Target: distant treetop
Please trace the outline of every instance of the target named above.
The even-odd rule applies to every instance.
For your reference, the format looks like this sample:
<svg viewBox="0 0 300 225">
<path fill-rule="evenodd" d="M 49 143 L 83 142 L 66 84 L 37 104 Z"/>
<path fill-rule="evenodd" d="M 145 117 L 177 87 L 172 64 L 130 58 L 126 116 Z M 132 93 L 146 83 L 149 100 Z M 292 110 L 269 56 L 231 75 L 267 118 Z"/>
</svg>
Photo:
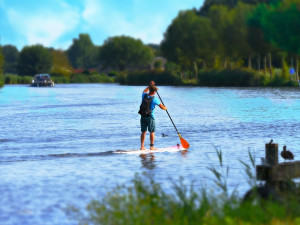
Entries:
<svg viewBox="0 0 300 225">
<path fill-rule="evenodd" d="M 276 1 L 278 0 L 205 0 L 202 7 L 199 9 L 198 14 L 202 16 L 206 16 L 209 11 L 210 7 L 214 5 L 224 5 L 228 7 L 228 8 L 232 8 L 236 7 L 238 2 L 242 2 L 248 4 L 256 5 L 262 3 L 266 3 L 268 4 L 272 2 Z"/>
</svg>

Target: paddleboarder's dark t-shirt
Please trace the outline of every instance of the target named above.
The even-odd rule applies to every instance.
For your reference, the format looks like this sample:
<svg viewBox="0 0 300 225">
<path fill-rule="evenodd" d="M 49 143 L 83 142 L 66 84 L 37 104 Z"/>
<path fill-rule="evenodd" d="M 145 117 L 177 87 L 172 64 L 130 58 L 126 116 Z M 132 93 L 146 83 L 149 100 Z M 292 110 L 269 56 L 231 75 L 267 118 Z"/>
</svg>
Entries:
<svg viewBox="0 0 300 225">
<path fill-rule="evenodd" d="M 156 105 L 160 105 L 161 103 L 161 102 L 158 98 L 154 97 L 150 104 L 150 110 L 152 110 L 151 116 L 154 120 L 155 119 L 154 114 L 154 110 Z M 142 101 L 144 98 L 145 94 L 148 94 L 144 92 L 142 95 Z M 149 96 L 147 97 L 152 97 L 150 96 Z"/>
</svg>

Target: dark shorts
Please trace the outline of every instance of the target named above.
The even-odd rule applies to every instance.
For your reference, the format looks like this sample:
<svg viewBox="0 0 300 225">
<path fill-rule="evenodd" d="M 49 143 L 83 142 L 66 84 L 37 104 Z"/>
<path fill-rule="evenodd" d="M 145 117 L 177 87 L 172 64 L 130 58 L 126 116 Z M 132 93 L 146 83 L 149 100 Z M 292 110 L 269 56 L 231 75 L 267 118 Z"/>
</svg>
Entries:
<svg viewBox="0 0 300 225">
<path fill-rule="evenodd" d="M 141 116 L 140 125 L 141 123 L 141 132 L 143 132 L 147 131 L 147 127 L 148 129 L 148 131 L 151 132 L 155 132 L 155 127 L 156 129 L 155 123 L 155 119 L 154 119 L 151 117 L 145 117 Z"/>
</svg>

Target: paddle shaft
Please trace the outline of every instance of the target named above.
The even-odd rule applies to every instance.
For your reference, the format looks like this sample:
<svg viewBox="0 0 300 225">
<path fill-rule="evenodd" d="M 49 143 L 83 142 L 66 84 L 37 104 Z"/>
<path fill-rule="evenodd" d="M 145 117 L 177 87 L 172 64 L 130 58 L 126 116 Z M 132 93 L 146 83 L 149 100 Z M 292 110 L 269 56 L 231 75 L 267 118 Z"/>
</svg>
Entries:
<svg viewBox="0 0 300 225">
<path fill-rule="evenodd" d="M 180 138 L 181 136 L 176 127 L 170 115 L 166 109 L 166 111 L 171 121 L 179 136 Z M 158 92 L 156 91 L 157 94 L 159 98 L 163 105 L 164 105 L 164 104 Z"/>
</svg>

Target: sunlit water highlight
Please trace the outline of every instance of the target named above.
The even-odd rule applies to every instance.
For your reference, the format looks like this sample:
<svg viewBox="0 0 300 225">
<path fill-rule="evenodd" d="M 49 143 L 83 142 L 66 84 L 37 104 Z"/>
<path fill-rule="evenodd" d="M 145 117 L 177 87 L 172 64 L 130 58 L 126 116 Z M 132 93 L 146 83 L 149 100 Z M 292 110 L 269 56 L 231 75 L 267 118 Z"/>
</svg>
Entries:
<svg viewBox="0 0 300 225">
<path fill-rule="evenodd" d="M 300 160 L 300 88 L 230 88 L 182 87 L 160 87 L 159 92 L 173 120 L 182 136 L 189 142 L 191 147 L 188 152 L 164 152 L 156 153 L 149 157 L 142 157 L 137 154 L 114 154 L 113 151 L 139 149 L 140 134 L 138 109 L 144 87 L 136 86 L 121 86 L 113 84 L 70 84 L 47 88 L 33 88 L 22 85 L 5 86 L 0 92 L 0 119 L 1 123 L 0 144 L 0 224 L 77 224 L 66 216 L 64 209 L 69 205 L 77 206 L 83 209 L 91 199 L 100 197 L 118 184 L 129 184 L 135 173 L 149 172 L 167 191 L 172 185 L 172 181 L 176 181 L 182 176 L 188 185 L 193 181 L 196 188 L 206 184 L 208 188 L 215 189 L 214 178 L 208 167 L 219 165 L 215 149 L 222 150 L 225 164 L 230 166 L 230 174 L 228 184 L 231 190 L 236 188 L 242 194 L 249 189 L 243 165 L 238 160 L 249 163 L 248 149 L 255 154 L 257 165 L 264 156 L 264 145 L 272 139 L 279 144 L 280 151 L 284 144 L 293 152 L 296 160 Z M 157 131 L 156 136 L 156 147 L 167 148 L 181 142 L 166 113 L 157 107 L 156 112 Z M 149 133 L 146 138 L 146 146 L 149 146 Z M 168 135 L 163 138 L 162 133 Z"/>
</svg>

